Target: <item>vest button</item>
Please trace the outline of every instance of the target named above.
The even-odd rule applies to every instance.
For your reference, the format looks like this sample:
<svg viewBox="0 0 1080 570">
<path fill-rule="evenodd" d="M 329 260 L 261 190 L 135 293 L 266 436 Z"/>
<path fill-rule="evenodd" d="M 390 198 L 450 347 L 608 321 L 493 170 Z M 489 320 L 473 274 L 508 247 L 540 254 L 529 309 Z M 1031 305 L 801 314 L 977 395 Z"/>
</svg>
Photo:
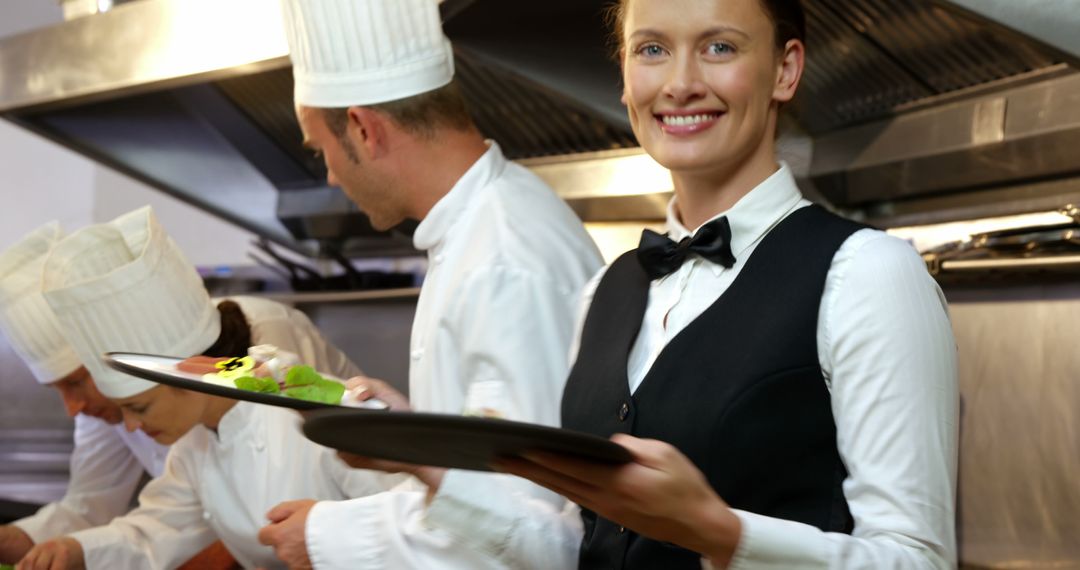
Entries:
<svg viewBox="0 0 1080 570">
<path fill-rule="evenodd" d="M 628 404 L 624 402 L 620 407 L 618 413 L 618 418 L 620 422 L 625 421 L 629 414 L 630 409 Z"/>
<path fill-rule="evenodd" d="M 620 526 L 618 529 L 618 533 L 621 534 L 625 533 L 626 530 L 624 526 Z"/>
</svg>

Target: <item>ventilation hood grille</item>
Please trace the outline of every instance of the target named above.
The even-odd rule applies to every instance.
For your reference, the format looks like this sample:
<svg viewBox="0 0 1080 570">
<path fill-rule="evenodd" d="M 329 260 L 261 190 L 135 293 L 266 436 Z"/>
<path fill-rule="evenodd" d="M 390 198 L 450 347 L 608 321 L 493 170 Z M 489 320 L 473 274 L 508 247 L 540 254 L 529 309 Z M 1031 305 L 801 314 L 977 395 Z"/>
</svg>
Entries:
<svg viewBox="0 0 1080 570">
<path fill-rule="evenodd" d="M 7 118 L 281 244 L 316 255 L 321 243 L 352 253 L 387 255 L 412 251 L 407 226 L 385 234 L 372 231 L 365 218 L 339 191 L 326 187 L 324 166 L 299 147 L 300 135 L 293 112 L 291 76 L 278 12 L 262 0 L 139 0 L 101 14 L 0 41 L 0 112 Z M 836 206 L 879 212 L 910 200 L 1028 182 L 1030 171 L 1039 179 L 1071 176 L 1066 156 L 1034 154 L 1052 143 L 1074 140 L 1070 118 L 1049 134 L 1017 125 L 1009 104 L 1037 108 L 1038 88 L 1057 105 L 1072 101 L 1060 90 L 1075 72 L 1076 57 L 1067 34 L 1049 45 L 1040 40 L 1037 22 L 1007 30 L 999 13 L 1007 0 L 804 0 L 808 16 L 809 58 L 803 88 L 789 112 L 814 153 L 807 180 Z M 550 0 L 542 3 L 499 0 L 446 0 L 441 4 L 447 33 L 454 42 L 461 85 L 478 126 L 514 159 L 524 159 L 556 186 L 587 217 L 663 217 L 662 200 L 640 197 L 671 190 L 660 168 L 643 163 L 621 105 L 618 67 L 612 60 L 601 13 L 609 0 Z M 910 183 L 935 179 L 933 170 L 942 166 L 970 168 L 989 157 L 987 149 L 1010 142 L 993 138 L 996 130 L 1022 132 L 1027 141 L 1003 154 L 1011 161 L 1000 177 L 957 178 L 944 185 Z M 1078 18 L 1059 3 L 1027 0 L 1026 9 L 1054 22 Z M 940 138 L 941 129 L 914 129 L 912 125 L 938 124 L 937 112 L 950 128 L 973 130 L 969 140 Z M 626 178 L 613 172 L 628 165 L 643 175 Z M 935 153 L 952 159 L 944 162 L 924 156 Z M 629 195 L 633 204 L 618 204 Z"/>
</svg>

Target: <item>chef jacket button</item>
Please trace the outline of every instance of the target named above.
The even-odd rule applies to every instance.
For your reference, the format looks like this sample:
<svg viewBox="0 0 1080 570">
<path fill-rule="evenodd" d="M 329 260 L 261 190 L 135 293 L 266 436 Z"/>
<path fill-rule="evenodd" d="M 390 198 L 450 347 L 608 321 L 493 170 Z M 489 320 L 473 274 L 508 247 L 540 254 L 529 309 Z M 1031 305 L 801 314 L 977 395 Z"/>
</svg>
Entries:
<svg viewBox="0 0 1080 570">
<path fill-rule="evenodd" d="M 433 259 L 434 263 L 439 264 L 441 263 L 445 260 L 445 256 L 442 254 L 436 254 Z"/>
<path fill-rule="evenodd" d="M 210 512 L 204 510 L 202 514 L 203 520 L 207 521 L 211 520 L 212 516 Z"/>
<path fill-rule="evenodd" d="M 625 421 L 629 414 L 630 409 L 628 404 L 624 402 L 620 407 L 618 413 L 618 418 L 620 422 Z"/>
<path fill-rule="evenodd" d="M 412 360 L 418 360 L 422 357 L 423 353 L 423 349 L 416 349 L 411 351 L 410 356 Z"/>
<path fill-rule="evenodd" d="M 264 442 L 258 440 L 255 444 L 255 449 L 258 451 L 264 451 L 265 447 L 265 446 Z"/>
<path fill-rule="evenodd" d="M 625 533 L 626 530 L 624 526 L 620 526 L 618 529 L 618 533 L 621 534 Z"/>
</svg>

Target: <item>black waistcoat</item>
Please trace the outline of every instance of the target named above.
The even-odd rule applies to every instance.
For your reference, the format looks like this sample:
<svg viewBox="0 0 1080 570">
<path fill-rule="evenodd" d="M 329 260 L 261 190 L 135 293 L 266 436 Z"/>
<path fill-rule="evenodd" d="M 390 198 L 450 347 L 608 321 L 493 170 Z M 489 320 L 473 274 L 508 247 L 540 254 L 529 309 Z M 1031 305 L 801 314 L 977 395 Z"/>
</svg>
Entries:
<svg viewBox="0 0 1080 570">
<path fill-rule="evenodd" d="M 778 518 L 803 522 L 827 531 L 850 532 L 852 521 L 840 486 L 846 474 L 837 450 L 835 425 L 817 354 L 816 337 L 819 304 L 833 256 L 844 240 L 861 227 L 812 205 L 793 212 L 763 239 L 728 290 L 666 345 L 633 396 L 628 389 L 627 362 L 646 309 L 650 282 L 632 251 L 615 261 L 599 283 L 583 328 L 579 356 L 571 372 L 562 401 L 562 426 L 606 437 L 618 432 L 672 443 L 700 468 L 714 489 L 731 507 Z M 673 545 L 641 537 L 583 509 L 584 533 L 579 568 L 700 569 L 700 555 Z"/>
</svg>

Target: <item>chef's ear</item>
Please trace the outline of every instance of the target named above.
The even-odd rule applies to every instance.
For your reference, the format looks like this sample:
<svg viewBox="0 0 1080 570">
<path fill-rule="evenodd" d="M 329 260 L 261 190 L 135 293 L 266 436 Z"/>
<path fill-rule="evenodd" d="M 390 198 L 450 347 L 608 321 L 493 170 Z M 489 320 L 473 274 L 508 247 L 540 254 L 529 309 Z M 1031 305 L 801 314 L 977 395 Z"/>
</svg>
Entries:
<svg viewBox="0 0 1080 570">
<path fill-rule="evenodd" d="M 348 124 L 347 135 L 356 147 L 360 150 L 361 154 L 369 158 L 377 158 L 388 152 L 390 131 L 389 118 L 384 114 L 372 108 L 359 106 L 348 107 Z"/>
</svg>

